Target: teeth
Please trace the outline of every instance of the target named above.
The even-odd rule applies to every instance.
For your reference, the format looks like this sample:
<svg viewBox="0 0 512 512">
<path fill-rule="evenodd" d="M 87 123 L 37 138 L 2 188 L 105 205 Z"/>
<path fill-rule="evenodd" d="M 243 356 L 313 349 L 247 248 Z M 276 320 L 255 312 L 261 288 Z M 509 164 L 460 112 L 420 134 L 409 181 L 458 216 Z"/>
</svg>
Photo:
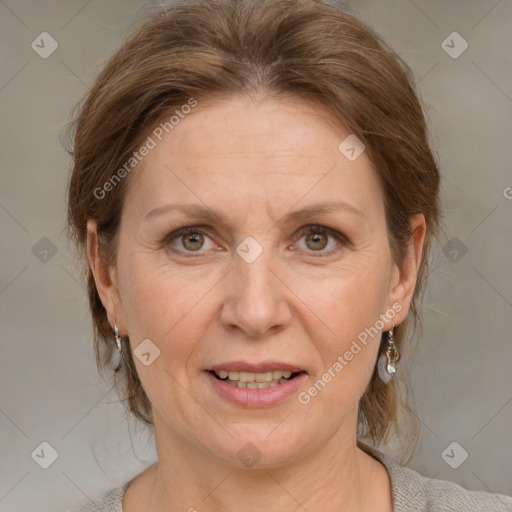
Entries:
<svg viewBox="0 0 512 512">
<path fill-rule="evenodd" d="M 291 371 L 285 371 L 277 370 L 259 373 L 228 371 L 223 370 L 214 372 L 219 378 L 225 380 L 226 378 L 230 381 L 236 382 L 238 384 L 265 384 L 275 382 L 280 382 L 283 378 L 287 379 L 291 377 L 292 373 Z M 246 386 L 238 386 L 240 387 L 257 388 L 258 386 L 248 385 Z"/>
<path fill-rule="evenodd" d="M 236 387 L 247 389 L 264 389 L 277 386 L 279 384 L 286 383 L 293 373 L 291 371 L 277 370 L 259 373 L 245 372 L 240 372 L 221 370 L 214 373 L 225 382 Z"/>
<path fill-rule="evenodd" d="M 241 381 L 237 381 L 225 380 L 225 382 L 233 386 L 241 388 L 257 389 L 263 389 L 276 386 L 289 381 L 283 378 L 278 381 L 264 382 L 259 383 L 255 382 L 246 383 Z"/>
<path fill-rule="evenodd" d="M 268 372 L 264 373 L 256 373 L 254 379 L 255 382 L 260 383 L 270 382 L 275 379 L 273 379 L 273 372 Z M 250 375 L 252 374 L 248 374 L 246 375 Z"/>
</svg>

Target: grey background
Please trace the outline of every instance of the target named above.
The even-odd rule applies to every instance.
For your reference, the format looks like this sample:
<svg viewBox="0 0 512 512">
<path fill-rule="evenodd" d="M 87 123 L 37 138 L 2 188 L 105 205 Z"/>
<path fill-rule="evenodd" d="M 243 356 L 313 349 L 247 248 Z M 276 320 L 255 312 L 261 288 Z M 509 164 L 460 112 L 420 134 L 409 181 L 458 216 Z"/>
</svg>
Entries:
<svg viewBox="0 0 512 512">
<path fill-rule="evenodd" d="M 141 0 L 5 1 L 0 1 L 1 52 L 0 105 L 2 123 L 0 145 L 2 183 L 0 201 L 2 265 L 0 279 L 1 325 L 0 390 L 0 511 L 66 510 L 130 479 L 155 459 L 152 437 L 126 415 L 107 385 L 97 375 L 92 354 L 91 329 L 84 292 L 63 231 L 69 159 L 59 144 L 59 135 L 69 118 L 70 110 L 86 91 L 107 57 L 114 51 L 144 4 Z M 505 0 L 454 1 L 368 0 L 352 3 L 353 10 L 379 32 L 413 68 L 425 104 L 443 176 L 443 199 L 446 210 L 446 234 L 435 248 L 430 287 L 425 297 L 423 330 L 412 364 L 412 379 L 422 430 L 417 449 L 408 466 L 427 476 L 455 481 L 469 488 L 512 494 L 512 427 L 512 347 L 510 331 L 512 308 L 512 274 L 511 270 L 512 208 L 511 136 L 512 130 L 512 2 Z M 58 452 L 58 458 L 46 471 L 30 455 L 45 440 Z M 440 45 L 455 30 L 469 43 L 467 50 L 454 60 Z M 30 45 L 45 30 L 58 42 L 58 49 L 45 60 Z M 469 455 L 457 469 L 452 469 L 440 455 L 455 440 Z M 460 460 L 462 450 L 457 446 L 449 453 L 452 464 Z M 385 450 L 394 455 L 397 448 L 391 444 Z M 460 41 L 447 41 L 457 51 Z"/>
</svg>

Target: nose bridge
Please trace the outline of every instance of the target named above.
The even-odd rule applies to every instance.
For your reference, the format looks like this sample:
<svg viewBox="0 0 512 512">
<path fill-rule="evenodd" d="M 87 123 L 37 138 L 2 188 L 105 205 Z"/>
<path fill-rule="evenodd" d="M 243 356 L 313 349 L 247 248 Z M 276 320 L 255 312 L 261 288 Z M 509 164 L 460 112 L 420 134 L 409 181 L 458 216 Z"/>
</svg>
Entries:
<svg viewBox="0 0 512 512">
<path fill-rule="evenodd" d="M 241 243 L 237 250 L 238 256 L 235 266 L 235 273 L 237 281 L 240 282 L 240 288 L 243 293 L 242 295 L 257 298 L 264 298 L 259 296 L 261 295 L 270 297 L 274 295 L 273 284 L 274 275 L 269 268 L 272 268 L 274 257 L 273 251 L 269 243 L 265 249 L 261 248 L 260 250 L 249 241 Z"/>
</svg>

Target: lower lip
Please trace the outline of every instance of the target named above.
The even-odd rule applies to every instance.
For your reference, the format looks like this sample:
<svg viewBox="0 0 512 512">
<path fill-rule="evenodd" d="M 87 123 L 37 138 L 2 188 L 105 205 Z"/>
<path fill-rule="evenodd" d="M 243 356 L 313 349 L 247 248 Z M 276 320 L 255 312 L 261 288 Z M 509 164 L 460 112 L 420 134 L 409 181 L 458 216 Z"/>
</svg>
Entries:
<svg viewBox="0 0 512 512">
<path fill-rule="evenodd" d="M 307 375 L 305 372 L 299 374 L 294 378 L 286 382 L 276 386 L 262 389 L 239 388 L 217 378 L 208 371 L 204 372 L 218 394 L 229 401 L 239 406 L 253 408 L 258 408 L 267 407 L 275 405 L 289 397 L 296 392 Z"/>
</svg>

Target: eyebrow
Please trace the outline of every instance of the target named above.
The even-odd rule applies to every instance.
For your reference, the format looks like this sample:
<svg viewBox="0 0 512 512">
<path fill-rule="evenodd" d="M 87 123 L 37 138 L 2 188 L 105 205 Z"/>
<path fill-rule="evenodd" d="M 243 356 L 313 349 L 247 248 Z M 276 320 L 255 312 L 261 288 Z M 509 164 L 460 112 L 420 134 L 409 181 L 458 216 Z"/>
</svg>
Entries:
<svg viewBox="0 0 512 512">
<path fill-rule="evenodd" d="M 300 221 L 316 215 L 323 215 L 343 211 L 366 218 L 365 214 L 360 210 L 354 206 L 343 201 L 335 201 L 337 202 L 320 203 L 314 204 L 299 210 L 292 211 L 284 215 L 277 223 L 292 221 Z M 200 218 L 212 222 L 219 222 L 228 225 L 228 221 L 224 218 L 223 214 L 203 205 L 195 204 L 168 204 L 150 211 L 144 218 L 145 222 L 157 217 L 159 217 L 173 211 L 178 211 L 193 217 Z"/>
</svg>

